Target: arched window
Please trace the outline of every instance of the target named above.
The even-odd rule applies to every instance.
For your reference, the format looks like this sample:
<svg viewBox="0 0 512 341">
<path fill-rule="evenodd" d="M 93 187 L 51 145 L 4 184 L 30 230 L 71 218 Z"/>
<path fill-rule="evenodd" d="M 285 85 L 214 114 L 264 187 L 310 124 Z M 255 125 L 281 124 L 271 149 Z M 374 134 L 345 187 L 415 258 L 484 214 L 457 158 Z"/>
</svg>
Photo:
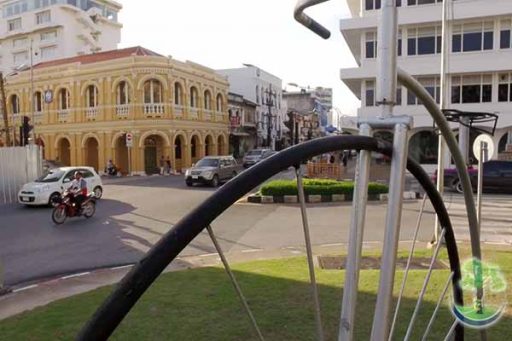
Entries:
<svg viewBox="0 0 512 341">
<path fill-rule="evenodd" d="M 129 104 L 130 102 L 130 89 L 129 84 L 125 81 L 121 81 L 118 85 L 116 91 L 116 104 L 118 105 L 122 105 Z"/>
<path fill-rule="evenodd" d="M 90 108 L 93 107 L 97 107 L 98 105 L 98 88 L 94 85 L 88 85 L 86 91 L 86 106 Z"/>
<path fill-rule="evenodd" d="M 175 105 L 183 105 L 183 90 L 181 85 L 179 82 L 175 82 L 174 89 L 174 101 Z"/>
<path fill-rule="evenodd" d="M 59 109 L 64 110 L 65 110 L 69 109 L 70 105 L 70 95 L 68 90 L 64 88 L 62 88 L 61 90 L 60 88 L 58 95 Z"/>
<path fill-rule="evenodd" d="M 211 110 L 211 94 L 209 90 L 206 90 L 204 93 L 204 108 L 207 110 Z"/>
<path fill-rule="evenodd" d="M 257 104 L 261 103 L 259 101 L 259 88 L 260 87 L 256 86 L 256 102 Z"/>
<path fill-rule="evenodd" d="M 193 108 L 197 107 L 198 93 L 197 88 L 193 86 L 193 87 L 190 88 L 190 106 Z"/>
<path fill-rule="evenodd" d="M 11 108 L 12 114 L 19 114 L 20 110 L 20 105 L 18 96 L 16 94 L 12 94 L 14 95 L 11 95 Z"/>
<path fill-rule="evenodd" d="M 219 93 L 216 98 L 216 111 L 218 112 L 222 112 L 223 110 L 223 99 L 221 94 Z"/>
<path fill-rule="evenodd" d="M 43 97 L 42 92 L 38 91 L 37 90 L 34 94 L 34 99 L 33 97 L 34 104 L 33 102 L 34 107 L 34 111 L 39 113 L 40 111 L 41 113 L 42 109 Z"/>
<path fill-rule="evenodd" d="M 162 95 L 163 93 L 162 89 L 162 85 L 159 80 L 154 79 L 153 79 L 146 81 L 144 84 L 144 102 L 145 104 L 149 104 L 162 103 L 163 101 Z"/>
</svg>

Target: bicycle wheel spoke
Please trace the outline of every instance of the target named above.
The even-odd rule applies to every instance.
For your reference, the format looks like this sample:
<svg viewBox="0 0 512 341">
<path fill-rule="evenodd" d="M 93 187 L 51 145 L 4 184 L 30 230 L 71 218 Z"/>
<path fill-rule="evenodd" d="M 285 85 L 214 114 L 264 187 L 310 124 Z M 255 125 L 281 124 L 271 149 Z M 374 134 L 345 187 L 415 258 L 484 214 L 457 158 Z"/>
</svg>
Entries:
<svg viewBox="0 0 512 341">
<path fill-rule="evenodd" d="M 243 305 L 246 312 L 250 319 L 254 329 L 258 335 L 259 339 L 263 341 L 264 339 L 259 328 L 245 297 L 242 292 L 240 287 L 233 273 L 232 272 L 228 262 L 220 246 L 210 225 L 208 225 L 207 230 L 211 239 L 220 257 L 226 271 Z"/>
<path fill-rule="evenodd" d="M 318 340 L 324 340 L 322 324 L 321 317 L 321 313 L 319 297 L 316 281 L 314 265 L 313 258 L 307 214 L 305 200 L 305 196 L 304 192 L 302 172 L 300 166 L 296 167 L 297 187 L 301 211 L 304 234 L 305 239 L 306 249 L 309 271 L 312 293 L 314 302 L 316 326 L 317 328 L 317 334 Z"/>
<path fill-rule="evenodd" d="M 413 239 L 408 258 L 405 270 L 403 279 L 401 284 L 401 288 L 398 297 L 397 304 L 395 310 L 393 319 L 388 340 L 391 341 L 393 336 L 396 323 L 398 316 L 400 306 L 408 275 L 412 259 L 414 252 L 418 234 L 425 205 L 427 197 L 425 193 L 424 195 L 417 221 Z"/>
<path fill-rule="evenodd" d="M 448 278 L 445 285 L 442 293 L 438 301 L 431 318 L 428 324 L 425 332 L 422 338 L 422 341 L 425 341 L 429 333 L 434 321 L 437 314 L 439 308 L 443 301 L 450 284 L 454 275 L 453 271 Z"/>
<path fill-rule="evenodd" d="M 414 324 L 421 305 L 422 300 L 429 282 L 433 269 L 433 267 L 437 258 L 442 242 L 441 242 L 444 238 L 445 232 L 446 234 L 446 229 L 443 228 L 437 245 L 434 253 L 431 260 L 430 266 L 423 284 L 422 290 L 421 291 L 410 322 L 404 340 L 408 340 L 411 336 L 413 327 Z"/>
<path fill-rule="evenodd" d="M 453 324 L 451 326 L 445 338 L 444 337 L 444 341 L 449 341 L 458 323 L 458 322 L 456 319 Z"/>
</svg>

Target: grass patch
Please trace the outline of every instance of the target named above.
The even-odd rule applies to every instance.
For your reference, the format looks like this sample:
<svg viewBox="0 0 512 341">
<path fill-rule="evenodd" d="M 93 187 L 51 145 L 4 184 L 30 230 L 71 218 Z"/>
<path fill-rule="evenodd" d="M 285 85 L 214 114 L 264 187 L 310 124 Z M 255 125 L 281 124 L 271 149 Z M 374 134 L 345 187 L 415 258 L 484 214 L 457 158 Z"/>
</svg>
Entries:
<svg viewBox="0 0 512 341">
<path fill-rule="evenodd" d="M 222 267 L 210 267 L 170 273 L 161 276 L 142 298 L 113 335 L 112 340 L 257 340 Z M 267 340 L 315 340 L 315 327 L 306 261 L 302 256 L 297 258 L 253 262 L 233 265 L 233 269 Z M 0 322 L 0 340 L 72 340 L 81 327 L 112 289 L 106 287 L 94 291 L 59 301 Z M 317 273 L 326 340 L 336 340 L 337 336 L 344 271 L 317 269 Z M 369 340 L 379 275 L 379 270 L 366 270 L 361 272 L 356 321 L 355 340 Z M 413 270 L 410 275 L 403 302 L 396 334 L 397 338 L 403 338 L 426 272 L 422 270 Z M 437 270 L 433 274 L 412 339 L 420 339 L 448 274 L 448 270 Z M 439 313 L 430 340 L 442 340 L 453 321 L 446 303 Z M 489 340 L 506 340 L 512 332 L 512 316 L 508 315 L 489 331 Z M 493 261 L 501 266 L 510 282 L 512 276 L 511 253 L 501 252 L 493 254 Z M 468 331 L 466 340 L 476 340 L 478 335 L 475 331 Z M 395 294 L 403 275 L 400 270 L 396 277 Z M 429 256 L 431 251 L 421 250 L 417 256 Z M 444 251 L 440 257 L 446 259 Z M 512 294 L 509 286 L 508 297 Z M 404 251 L 400 256 L 407 256 Z"/>
<path fill-rule="evenodd" d="M 304 190 L 306 195 L 325 195 L 342 194 L 352 196 L 354 189 L 354 182 L 350 181 L 339 181 L 327 179 L 304 179 Z M 273 180 L 261 186 L 260 191 L 262 195 L 269 196 L 298 195 L 296 180 Z M 368 187 L 368 194 L 377 194 L 388 193 L 388 186 L 378 183 L 371 182 Z"/>
</svg>

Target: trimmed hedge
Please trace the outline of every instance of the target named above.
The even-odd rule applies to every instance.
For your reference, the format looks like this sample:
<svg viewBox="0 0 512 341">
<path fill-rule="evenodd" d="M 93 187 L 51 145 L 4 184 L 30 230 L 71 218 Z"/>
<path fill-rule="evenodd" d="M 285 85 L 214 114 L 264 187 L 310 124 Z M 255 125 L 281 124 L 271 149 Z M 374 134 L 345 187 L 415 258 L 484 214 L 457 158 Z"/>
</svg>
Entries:
<svg viewBox="0 0 512 341">
<path fill-rule="evenodd" d="M 354 182 L 348 182 L 325 179 L 304 179 L 304 190 L 306 195 L 324 195 L 343 194 L 351 196 L 353 194 L 354 186 Z M 260 191 L 261 195 L 268 196 L 298 195 L 296 180 L 273 180 L 261 186 Z M 388 186 L 381 184 L 373 182 L 369 183 L 368 194 L 379 194 L 388 193 Z"/>
</svg>

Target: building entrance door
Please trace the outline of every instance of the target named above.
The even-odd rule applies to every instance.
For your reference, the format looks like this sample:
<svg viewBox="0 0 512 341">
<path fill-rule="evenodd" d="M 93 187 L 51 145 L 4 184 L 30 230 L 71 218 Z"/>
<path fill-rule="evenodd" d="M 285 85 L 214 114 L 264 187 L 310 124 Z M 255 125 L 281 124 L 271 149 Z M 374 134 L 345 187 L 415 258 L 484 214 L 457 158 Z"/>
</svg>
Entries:
<svg viewBox="0 0 512 341">
<path fill-rule="evenodd" d="M 157 162 L 157 151 L 156 146 L 147 146 L 146 145 L 144 154 L 145 164 L 145 171 L 147 175 L 156 174 L 160 173 L 159 172 L 159 168 Z"/>
</svg>

